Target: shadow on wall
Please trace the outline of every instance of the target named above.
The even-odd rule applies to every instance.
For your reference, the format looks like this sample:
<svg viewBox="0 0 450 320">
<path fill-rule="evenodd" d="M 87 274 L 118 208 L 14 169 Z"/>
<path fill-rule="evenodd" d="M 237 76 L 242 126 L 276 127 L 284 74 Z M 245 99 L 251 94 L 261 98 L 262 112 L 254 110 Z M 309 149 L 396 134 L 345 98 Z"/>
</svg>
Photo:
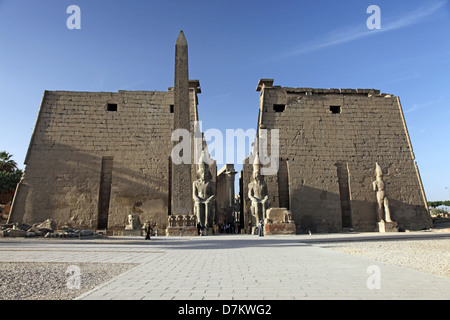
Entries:
<svg viewBox="0 0 450 320">
<path fill-rule="evenodd" d="M 292 190 L 290 196 L 290 210 L 296 225 L 296 234 L 315 233 L 336 233 L 341 232 L 345 229 L 352 229 L 357 232 L 372 232 L 376 231 L 378 219 L 377 212 L 376 193 L 373 191 L 373 200 L 350 200 L 349 211 L 346 216 L 343 216 L 343 212 L 340 194 L 330 192 L 316 188 L 302 186 L 302 187 Z M 433 227 L 431 218 L 428 212 L 424 206 L 414 205 L 403 202 L 395 199 L 389 198 L 389 205 L 392 219 L 398 223 L 399 230 L 419 230 L 428 229 Z M 248 189 L 244 186 L 243 190 L 244 202 L 243 208 L 246 223 L 255 221 L 250 212 L 250 200 L 247 194 Z M 274 207 L 269 201 L 268 208 Z"/>
<path fill-rule="evenodd" d="M 296 226 L 296 231 L 298 234 L 307 233 L 331 233 L 342 232 L 343 228 L 348 228 L 358 232 L 372 232 L 376 229 L 378 220 L 377 211 L 376 194 L 373 195 L 373 201 L 354 200 L 350 200 L 350 217 L 343 217 L 343 211 L 341 207 L 340 195 L 338 194 L 310 187 L 302 186 L 301 188 L 293 190 L 291 194 L 291 210 Z M 431 217 L 425 207 L 416 205 L 412 205 L 395 199 L 389 199 L 389 205 L 392 219 L 398 223 L 399 230 L 417 230 L 428 229 L 432 227 Z M 350 225 L 348 225 L 348 218 L 350 218 Z"/>
<path fill-rule="evenodd" d="M 155 164 L 150 158 L 143 157 L 136 159 L 131 152 L 123 153 L 108 151 L 84 151 L 61 144 L 52 144 L 52 147 L 45 150 L 38 150 L 39 146 L 30 150 L 24 177 L 17 189 L 9 221 L 31 224 L 41 222 L 49 218 L 53 218 L 59 227 L 68 223 L 75 227 L 96 228 L 99 216 L 99 198 L 102 175 L 102 156 L 112 157 L 113 163 L 112 168 L 111 189 L 108 214 L 108 227 L 115 226 L 125 226 L 127 219 L 127 215 L 136 213 L 136 207 L 140 207 L 149 201 L 159 204 L 152 210 L 142 211 L 140 221 L 154 220 L 161 226 L 167 222 L 168 206 L 168 161 Z"/>
</svg>

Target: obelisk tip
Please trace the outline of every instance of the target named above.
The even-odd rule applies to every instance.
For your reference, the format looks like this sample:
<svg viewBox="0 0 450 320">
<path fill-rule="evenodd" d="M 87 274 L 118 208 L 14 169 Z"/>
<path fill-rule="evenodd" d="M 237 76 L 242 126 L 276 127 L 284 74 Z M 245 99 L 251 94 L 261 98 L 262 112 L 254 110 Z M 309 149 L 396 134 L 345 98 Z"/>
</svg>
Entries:
<svg viewBox="0 0 450 320">
<path fill-rule="evenodd" d="M 187 43 L 183 30 L 181 30 L 178 36 L 176 43 L 176 45 L 187 45 Z"/>
</svg>

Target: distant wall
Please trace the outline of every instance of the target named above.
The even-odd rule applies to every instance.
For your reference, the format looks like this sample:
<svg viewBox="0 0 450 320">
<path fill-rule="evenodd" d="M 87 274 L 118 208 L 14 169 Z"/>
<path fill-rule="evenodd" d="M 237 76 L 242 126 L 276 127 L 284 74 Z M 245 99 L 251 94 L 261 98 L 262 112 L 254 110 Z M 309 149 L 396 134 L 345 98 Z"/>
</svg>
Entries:
<svg viewBox="0 0 450 320">
<path fill-rule="evenodd" d="M 217 217 L 217 223 L 230 223 L 234 222 L 232 214 L 233 213 L 235 196 L 234 184 L 235 174 L 238 172 L 235 172 L 233 164 L 225 164 L 217 173 L 216 191 Z"/>
</svg>

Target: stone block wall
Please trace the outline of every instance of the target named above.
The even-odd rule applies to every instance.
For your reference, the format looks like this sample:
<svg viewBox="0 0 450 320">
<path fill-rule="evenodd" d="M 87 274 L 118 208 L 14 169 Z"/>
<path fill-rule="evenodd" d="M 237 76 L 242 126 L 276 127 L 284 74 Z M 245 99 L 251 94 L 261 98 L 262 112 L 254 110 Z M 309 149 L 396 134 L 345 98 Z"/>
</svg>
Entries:
<svg viewBox="0 0 450 320">
<path fill-rule="evenodd" d="M 280 143 L 280 163 L 284 161 L 288 177 L 288 201 L 285 197 L 282 201 L 288 203 L 297 227 L 297 232 L 337 232 L 345 228 L 352 228 L 359 231 L 374 231 L 377 222 L 376 203 L 376 194 L 372 189 L 372 183 L 375 179 L 375 162 L 379 163 L 383 169 L 387 195 L 389 199 L 393 219 L 404 229 L 419 229 L 431 227 L 431 220 L 427 208 L 425 195 L 415 161 L 399 98 L 371 89 L 327 89 L 293 88 L 274 86 L 269 82 L 259 88 L 261 92 L 259 121 L 259 127 L 266 129 L 279 129 Z M 280 189 L 280 175 L 265 176 L 269 191 L 270 207 L 278 207 L 280 202 L 279 191 L 284 189 L 285 181 Z"/>
<path fill-rule="evenodd" d="M 142 223 L 149 220 L 157 224 L 159 230 L 165 229 L 170 206 L 169 191 L 169 158 L 173 144 L 170 139 L 173 128 L 173 114 L 170 109 L 174 102 L 173 92 L 170 88 L 167 92 L 148 91 L 90 92 L 45 91 L 26 159 L 26 166 L 24 178 L 18 187 L 9 221 L 14 222 L 35 223 L 51 218 L 60 226 L 70 223 L 73 227 L 98 228 L 101 197 L 103 185 L 109 185 L 110 189 L 109 212 L 107 212 L 107 228 L 125 227 L 128 214 L 138 214 Z M 194 120 L 198 120 L 196 90 L 190 89 L 190 97 L 192 130 Z M 103 169 L 112 171 L 108 180 L 108 172 L 102 172 L 102 160 L 110 159 L 112 167 Z M 195 176 L 196 168 L 192 165 L 192 175 Z"/>
</svg>

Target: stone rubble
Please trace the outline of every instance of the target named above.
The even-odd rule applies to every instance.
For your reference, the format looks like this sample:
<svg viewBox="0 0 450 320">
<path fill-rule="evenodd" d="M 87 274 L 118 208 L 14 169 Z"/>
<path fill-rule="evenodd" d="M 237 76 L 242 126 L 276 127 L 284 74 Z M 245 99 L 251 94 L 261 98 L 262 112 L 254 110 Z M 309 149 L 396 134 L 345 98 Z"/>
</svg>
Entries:
<svg viewBox="0 0 450 320">
<path fill-rule="evenodd" d="M 34 224 L 30 226 L 26 224 L 20 223 L 0 224 L 0 237 L 34 237 L 57 238 L 76 238 L 98 236 L 100 235 L 91 230 L 77 229 L 66 226 L 62 227 L 62 230 L 56 230 L 56 223 L 52 219 L 48 219 L 41 223 Z"/>
</svg>

